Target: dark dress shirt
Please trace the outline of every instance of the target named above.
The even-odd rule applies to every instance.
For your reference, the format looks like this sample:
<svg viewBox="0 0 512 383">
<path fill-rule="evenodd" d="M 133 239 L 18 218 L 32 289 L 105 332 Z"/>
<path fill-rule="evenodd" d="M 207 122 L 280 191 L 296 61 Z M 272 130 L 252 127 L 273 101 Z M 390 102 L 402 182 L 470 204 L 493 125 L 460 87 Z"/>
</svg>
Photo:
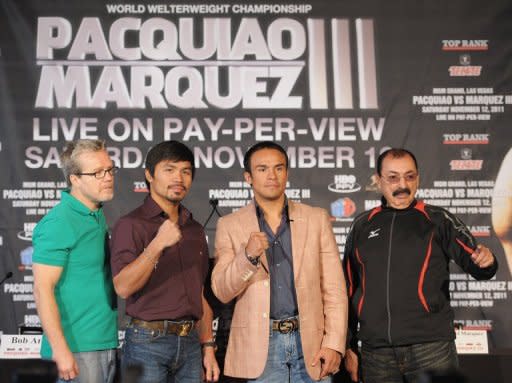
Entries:
<svg viewBox="0 0 512 383">
<path fill-rule="evenodd" d="M 159 320 L 200 319 L 202 315 L 202 291 L 208 271 L 208 249 L 205 234 L 201 225 L 193 219 L 191 214 L 184 206 L 180 205 L 178 224 L 181 231 L 182 237 L 178 243 L 165 249 L 156 266 L 145 286 L 126 299 L 126 313 L 132 317 L 144 320 Z M 111 249 L 111 263 L 113 276 L 117 275 L 123 268 L 135 260 L 144 250 L 153 239 L 161 225 L 168 217 L 149 194 L 145 199 L 143 204 L 119 220 L 115 225 L 110 243 Z"/>
<path fill-rule="evenodd" d="M 269 242 L 269 247 L 266 252 L 269 268 L 271 292 L 270 303 L 270 317 L 273 319 L 284 319 L 298 314 L 298 309 L 294 279 L 291 238 L 290 221 L 288 215 L 288 205 L 286 200 L 282 213 L 281 223 L 274 234 L 264 217 L 264 213 L 256 203 L 256 208 L 260 230 L 266 234 Z"/>
</svg>

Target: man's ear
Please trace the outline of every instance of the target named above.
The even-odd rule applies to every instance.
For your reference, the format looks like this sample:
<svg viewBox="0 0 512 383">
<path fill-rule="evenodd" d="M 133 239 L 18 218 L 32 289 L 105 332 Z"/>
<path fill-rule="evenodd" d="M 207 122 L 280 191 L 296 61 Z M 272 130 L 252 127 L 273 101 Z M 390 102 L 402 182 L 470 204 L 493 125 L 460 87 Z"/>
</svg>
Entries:
<svg viewBox="0 0 512 383">
<path fill-rule="evenodd" d="M 71 174 L 69 177 L 70 187 L 74 185 L 77 181 L 79 178 L 80 177 L 74 174 Z"/>
<path fill-rule="evenodd" d="M 146 180 L 150 183 L 152 182 L 153 178 L 149 170 L 147 169 L 145 169 L 145 176 Z"/>
<path fill-rule="evenodd" d="M 252 186 L 252 177 L 250 173 L 246 171 L 244 171 L 244 178 L 246 182 L 247 183 Z"/>
</svg>

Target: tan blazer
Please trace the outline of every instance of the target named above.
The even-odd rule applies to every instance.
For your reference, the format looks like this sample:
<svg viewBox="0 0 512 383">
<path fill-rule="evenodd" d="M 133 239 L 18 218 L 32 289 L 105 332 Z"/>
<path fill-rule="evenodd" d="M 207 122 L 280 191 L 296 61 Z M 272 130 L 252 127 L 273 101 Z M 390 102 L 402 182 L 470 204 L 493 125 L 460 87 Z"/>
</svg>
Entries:
<svg viewBox="0 0 512 383">
<path fill-rule="evenodd" d="M 325 210 L 289 201 L 289 209 L 294 277 L 300 321 L 300 332 L 306 367 L 310 376 L 318 381 L 321 369 L 319 364 L 315 367 L 311 366 L 313 358 L 321 347 L 327 347 L 344 354 L 347 323 L 347 300 L 346 287 L 337 245 L 333 233 L 328 214 Z M 254 266 L 245 257 L 245 247 L 251 233 L 260 231 L 254 204 L 252 203 L 238 211 L 218 219 L 215 243 L 215 254 L 216 262 L 212 276 L 212 287 L 215 294 L 221 301 L 228 302 L 236 298 L 224 368 L 224 373 L 229 376 L 253 379 L 261 375 L 266 363 L 269 341 L 270 282 L 266 257 L 261 257 L 262 266 Z"/>
</svg>

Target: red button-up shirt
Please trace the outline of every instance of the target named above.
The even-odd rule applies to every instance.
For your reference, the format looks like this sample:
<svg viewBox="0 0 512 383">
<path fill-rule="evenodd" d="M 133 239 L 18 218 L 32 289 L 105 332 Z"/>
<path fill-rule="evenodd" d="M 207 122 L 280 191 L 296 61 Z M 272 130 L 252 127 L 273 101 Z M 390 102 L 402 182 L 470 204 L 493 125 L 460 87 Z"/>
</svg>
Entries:
<svg viewBox="0 0 512 383">
<path fill-rule="evenodd" d="M 165 249 L 155 269 L 144 287 L 130 296 L 126 301 L 126 312 L 129 316 L 147 321 L 152 320 L 191 318 L 200 319 L 202 315 L 202 290 L 208 271 L 208 249 L 205 234 L 201 225 L 193 219 L 191 214 L 184 206 L 180 205 L 178 223 L 181 231 L 182 237 L 178 243 Z M 110 242 L 112 272 L 114 277 L 126 266 L 135 260 L 154 238 L 161 224 L 166 220 L 167 216 L 154 200 L 148 195 L 141 206 L 119 219 L 114 228 Z"/>
</svg>

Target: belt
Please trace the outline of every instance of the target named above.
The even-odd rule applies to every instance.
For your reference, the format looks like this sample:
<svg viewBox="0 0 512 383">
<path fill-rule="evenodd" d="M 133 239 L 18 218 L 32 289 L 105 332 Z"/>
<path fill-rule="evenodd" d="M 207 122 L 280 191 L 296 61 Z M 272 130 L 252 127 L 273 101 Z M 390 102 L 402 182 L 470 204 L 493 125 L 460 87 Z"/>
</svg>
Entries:
<svg viewBox="0 0 512 383">
<path fill-rule="evenodd" d="M 274 331 L 278 331 L 281 333 L 286 334 L 295 331 L 299 329 L 299 321 L 297 317 L 291 317 L 293 318 L 288 318 L 280 320 L 273 320 L 272 325 L 272 330 Z"/>
<path fill-rule="evenodd" d="M 196 322 L 193 320 L 176 321 L 166 320 L 162 320 L 146 321 L 134 318 L 131 319 L 131 324 L 147 329 L 152 330 L 157 330 L 162 331 L 166 334 L 171 334 L 179 336 L 188 336 L 194 327 Z"/>
</svg>

